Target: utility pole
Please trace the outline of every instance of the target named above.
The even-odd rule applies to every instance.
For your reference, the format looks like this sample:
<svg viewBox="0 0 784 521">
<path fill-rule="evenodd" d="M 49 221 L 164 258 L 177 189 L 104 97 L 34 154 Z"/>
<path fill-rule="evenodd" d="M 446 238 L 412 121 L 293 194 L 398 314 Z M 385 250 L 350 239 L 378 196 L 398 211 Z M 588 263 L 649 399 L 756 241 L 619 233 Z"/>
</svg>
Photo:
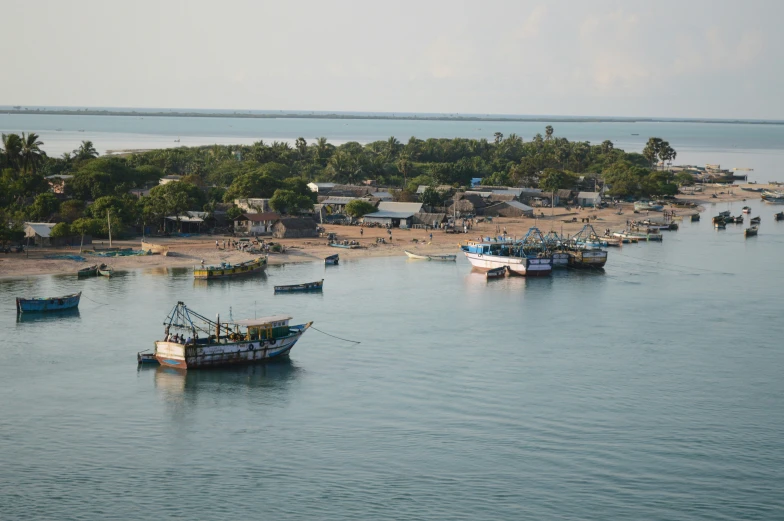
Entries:
<svg viewBox="0 0 784 521">
<path fill-rule="evenodd" d="M 110 214 L 110 210 L 107 209 L 107 219 L 109 235 L 109 247 L 112 248 L 112 238 L 111 229 Z"/>
</svg>

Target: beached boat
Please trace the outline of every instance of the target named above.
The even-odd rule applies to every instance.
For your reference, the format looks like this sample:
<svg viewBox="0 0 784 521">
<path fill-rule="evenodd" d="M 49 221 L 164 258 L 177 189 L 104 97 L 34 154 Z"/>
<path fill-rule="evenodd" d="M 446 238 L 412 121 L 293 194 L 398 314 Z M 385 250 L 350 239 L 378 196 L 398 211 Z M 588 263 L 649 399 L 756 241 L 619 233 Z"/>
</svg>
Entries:
<svg viewBox="0 0 784 521">
<path fill-rule="evenodd" d="M 332 247 L 348 249 L 357 249 L 361 248 L 361 245 L 356 241 L 345 241 L 345 245 L 344 243 L 336 243 L 332 242 L 327 245 L 331 247 Z"/>
<path fill-rule="evenodd" d="M 750 224 L 754 225 L 755 224 L 760 224 L 761 220 L 761 217 L 759 216 L 755 217 L 750 219 Z"/>
<path fill-rule="evenodd" d="M 751 212 L 751 208 L 747 206 L 744 206 L 742 209 L 742 213 L 749 214 Z"/>
<path fill-rule="evenodd" d="M 764 190 L 761 188 L 743 187 L 741 187 L 741 190 L 751 192 L 761 192 Z"/>
<path fill-rule="evenodd" d="M 506 276 L 507 272 L 507 267 L 505 266 L 491 269 L 486 272 L 486 278 L 489 279 L 498 278 L 502 278 Z"/>
<path fill-rule="evenodd" d="M 232 264 L 223 262 L 219 265 L 200 266 L 194 267 L 194 278 L 199 279 L 214 279 L 248 275 L 253 273 L 257 273 L 264 270 L 267 264 L 267 257 L 259 257 L 259 258 L 237 264 Z"/>
<path fill-rule="evenodd" d="M 661 211 L 663 208 L 663 206 L 647 201 L 638 201 L 634 203 L 634 210 L 639 212 L 642 211 Z"/>
<path fill-rule="evenodd" d="M 466 244 L 461 246 L 462 251 L 474 269 L 485 272 L 495 268 L 506 267 L 510 274 L 514 274 L 526 276 L 543 276 L 550 275 L 552 271 L 552 258 L 547 251 L 544 237 L 537 228 L 531 228 L 522 239 L 515 241 L 492 241 L 478 242 L 470 241 Z"/>
<path fill-rule="evenodd" d="M 404 250 L 405 253 L 409 258 L 417 260 L 443 261 L 456 261 L 456 255 L 452 254 L 436 255 L 432 254 L 426 255 L 415 254 L 415 253 Z"/>
<path fill-rule="evenodd" d="M 102 264 L 98 267 L 97 271 L 99 275 L 107 277 L 111 277 L 113 275 L 114 271 L 112 267 L 108 265 L 104 264 Z"/>
<path fill-rule="evenodd" d="M 155 357 L 161 365 L 182 369 L 205 368 L 234 365 L 247 365 L 261 363 L 287 356 L 295 344 L 312 324 L 290 325 L 291 316 L 279 315 L 221 323 L 219 317 L 214 322 L 186 307 L 182 302 L 178 302 L 165 321 L 165 339 L 155 342 Z"/>
<path fill-rule="evenodd" d="M 339 262 L 339 256 L 338 254 L 334 254 L 329 256 L 324 259 L 325 265 L 337 265 Z"/>
<path fill-rule="evenodd" d="M 779 221 L 784 220 L 784 212 L 780 212 L 775 214 L 774 215 L 774 219 L 775 221 Z"/>
<path fill-rule="evenodd" d="M 752 227 L 746 229 L 744 235 L 745 233 L 745 237 L 756 236 L 758 232 L 758 226 L 750 226 Z"/>
<path fill-rule="evenodd" d="M 17 313 L 32 312 L 46 312 L 66 310 L 78 307 L 81 295 L 81 291 L 77 293 L 58 297 L 44 297 L 22 298 L 16 298 Z"/>
<path fill-rule="evenodd" d="M 86 277 L 95 276 L 97 273 L 98 265 L 92 265 L 78 270 L 77 272 L 77 276 L 80 277 Z"/>
<path fill-rule="evenodd" d="M 322 280 L 313 282 L 291 285 L 286 285 L 274 286 L 274 293 L 295 292 L 302 292 L 321 291 L 323 288 L 323 278 Z"/>
</svg>

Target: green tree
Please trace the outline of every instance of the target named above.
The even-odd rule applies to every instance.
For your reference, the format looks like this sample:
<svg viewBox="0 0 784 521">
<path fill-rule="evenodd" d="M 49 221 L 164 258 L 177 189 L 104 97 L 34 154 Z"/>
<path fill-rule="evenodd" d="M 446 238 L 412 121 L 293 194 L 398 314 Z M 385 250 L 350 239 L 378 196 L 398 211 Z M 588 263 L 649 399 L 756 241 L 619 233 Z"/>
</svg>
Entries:
<svg viewBox="0 0 784 521">
<path fill-rule="evenodd" d="M 443 201 L 442 196 L 433 186 L 427 186 L 423 192 L 420 197 L 420 201 L 425 205 L 432 207 L 441 206 Z"/>
<path fill-rule="evenodd" d="M 47 192 L 38 195 L 28 209 L 28 213 L 31 219 L 38 221 L 45 221 L 50 219 L 60 209 L 60 201 L 51 193 Z"/>
<path fill-rule="evenodd" d="M 282 185 L 281 181 L 273 177 L 264 175 L 257 171 L 256 171 L 237 176 L 227 190 L 224 196 L 224 201 L 229 202 L 239 198 L 270 198 Z"/>
<path fill-rule="evenodd" d="M 552 126 L 548 124 L 545 128 L 545 141 L 549 141 L 553 139 L 554 130 Z"/>
<path fill-rule="evenodd" d="M 2 145 L 4 154 L 2 158 L 3 162 L 0 166 L 6 166 L 13 169 L 18 169 L 20 164 L 22 151 L 22 140 L 20 136 L 14 133 L 6 134 L 2 133 Z"/>
<path fill-rule="evenodd" d="M 72 237 L 73 233 L 69 224 L 62 222 L 57 224 L 50 230 L 50 237 L 55 238 L 59 238 Z"/>
<path fill-rule="evenodd" d="M 81 218 L 84 214 L 85 209 L 85 205 L 84 201 L 74 199 L 63 201 L 60 207 L 59 212 L 61 216 L 66 222 L 71 223 L 77 219 Z"/>
<path fill-rule="evenodd" d="M 80 145 L 77 149 L 73 151 L 74 159 L 78 161 L 83 161 L 93 159 L 99 155 L 92 142 L 88 140 L 83 140 Z"/>
<path fill-rule="evenodd" d="M 376 207 L 371 202 L 361 199 L 356 199 L 351 201 L 346 205 L 345 209 L 345 213 L 350 216 L 354 218 L 359 218 L 369 213 L 376 211 Z"/>
<path fill-rule="evenodd" d="M 279 189 L 275 191 L 274 195 L 270 200 L 270 205 L 274 210 L 283 214 L 296 214 L 308 210 L 312 210 L 313 204 L 310 198 L 306 196 L 300 195 L 290 190 Z"/>
<path fill-rule="evenodd" d="M 695 184 L 694 176 L 686 172 L 680 172 L 675 175 L 674 180 L 679 186 L 691 186 Z"/>
<path fill-rule="evenodd" d="M 500 144 L 503 139 L 504 135 L 500 132 L 495 132 L 494 135 L 494 141 L 495 145 L 496 145 Z"/>
<path fill-rule="evenodd" d="M 89 218 L 80 218 L 73 222 L 70 227 L 72 232 L 81 235 L 81 244 L 83 245 L 85 235 L 95 235 L 99 232 L 101 225 L 99 221 Z M 81 252 L 81 245 L 80 247 L 80 254 Z"/>
<path fill-rule="evenodd" d="M 39 140 L 39 136 L 34 133 L 22 133 L 21 140 L 21 160 L 23 168 L 32 172 L 35 172 L 38 166 L 42 161 L 45 155 L 39 147 L 45 143 Z"/>
</svg>

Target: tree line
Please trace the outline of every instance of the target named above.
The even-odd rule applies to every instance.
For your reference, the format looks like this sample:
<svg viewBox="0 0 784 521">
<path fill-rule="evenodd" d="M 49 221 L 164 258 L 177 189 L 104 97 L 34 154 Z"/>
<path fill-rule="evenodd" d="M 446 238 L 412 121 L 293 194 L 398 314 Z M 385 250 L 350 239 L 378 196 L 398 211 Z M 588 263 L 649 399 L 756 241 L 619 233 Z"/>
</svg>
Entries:
<svg viewBox="0 0 784 521">
<path fill-rule="evenodd" d="M 238 198 L 270 198 L 274 209 L 291 214 L 311 208 L 316 196 L 306 186 L 311 181 L 353 184 L 372 178 L 378 185 L 393 187 L 397 200 L 414 200 L 418 185 L 471 186 L 472 179 L 479 178 L 484 185 L 517 186 L 538 186 L 546 190 L 576 187 L 579 174 L 608 185 L 611 194 L 620 197 L 646 197 L 676 193 L 678 183 L 689 183 L 690 175 L 673 176 L 666 167 L 677 154 L 662 138 L 651 138 L 642 153 L 624 152 L 607 139 L 601 143 L 576 142 L 557 136 L 550 125 L 527 141 L 515 134 L 494 133 L 493 139 L 441 138 L 420 139 L 412 136 L 405 144 L 394 137 L 365 144 L 353 141 L 335 146 L 322 137 L 310 142 L 300 137 L 294 143 L 258 141 L 250 145 L 221 145 L 161 149 L 118 156 L 99 156 L 91 141 L 84 141 L 75 151 L 51 158 L 40 149 L 43 144 L 36 133 L 3 134 L 0 155 L 0 214 L 6 229 L 18 229 L 22 221 L 63 222 L 58 233 L 87 229 L 100 237 L 108 232 L 107 214 L 111 216 L 113 231 L 133 226 L 160 226 L 165 216 L 192 210 L 212 211 Z M 66 175 L 63 194 L 53 194 L 47 176 Z M 154 186 L 148 196 L 138 198 L 128 193 L 130 189 Z M 157 185 L 166 174 L 183 176 L 179 182 Z"/>
</svg>

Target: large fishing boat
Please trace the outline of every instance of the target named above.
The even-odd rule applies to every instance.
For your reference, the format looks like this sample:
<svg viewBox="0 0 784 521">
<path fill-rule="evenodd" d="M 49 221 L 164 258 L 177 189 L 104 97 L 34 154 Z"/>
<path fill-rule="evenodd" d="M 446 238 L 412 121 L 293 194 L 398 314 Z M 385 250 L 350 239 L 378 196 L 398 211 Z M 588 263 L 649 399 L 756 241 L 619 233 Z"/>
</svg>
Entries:
<svg viewBox="0 0 784 521">
<path fill-rule="evenodd" d="M 267 257 L 259 257 L 259 258 L 237 264 L 232 264 L 224 262 L 219 265 L 200 266 L 194 267 L 194 278 L 199 279 L 213 279 L 247 275 L 253 273 L 262 271 L 267 265 Z"/>
<path fill-rule="evenodd" d="M 507 267 L 509 273 L 526 276 L 543 276 L 550 275 L 552 271 L 552 258 L 547 252 L 545 241 L 543 236 L 537 228 L 531 228 L 523 238 L 517 241 L 500 239 L 478 242 L 470 241 L 461 247 L 466 257 L 474 269 L 485 272 L 495 268 Z"/>
<path fill-rule="evenodd" d="M 78 307 L 80 300 L 81 292 L 76 293 L 59 297 L 44 297 L 22 298 L 16 298 L 17 313 L 32 312 L 45 312 L 65 310 Z"/>
<path fill-rule="evenodd" d="M 160 364 L 183 369 L 255 364 L 286 356 L 303 334 L 313 324 L 290 325 L 291 316 L 278 315 L 220 323 L 220 317 L 213 321 L 191 310 L 182 302 L 178 302 L 165 321 L 165 339 L 155 342 L 155 357 Z"/>
</svg>

